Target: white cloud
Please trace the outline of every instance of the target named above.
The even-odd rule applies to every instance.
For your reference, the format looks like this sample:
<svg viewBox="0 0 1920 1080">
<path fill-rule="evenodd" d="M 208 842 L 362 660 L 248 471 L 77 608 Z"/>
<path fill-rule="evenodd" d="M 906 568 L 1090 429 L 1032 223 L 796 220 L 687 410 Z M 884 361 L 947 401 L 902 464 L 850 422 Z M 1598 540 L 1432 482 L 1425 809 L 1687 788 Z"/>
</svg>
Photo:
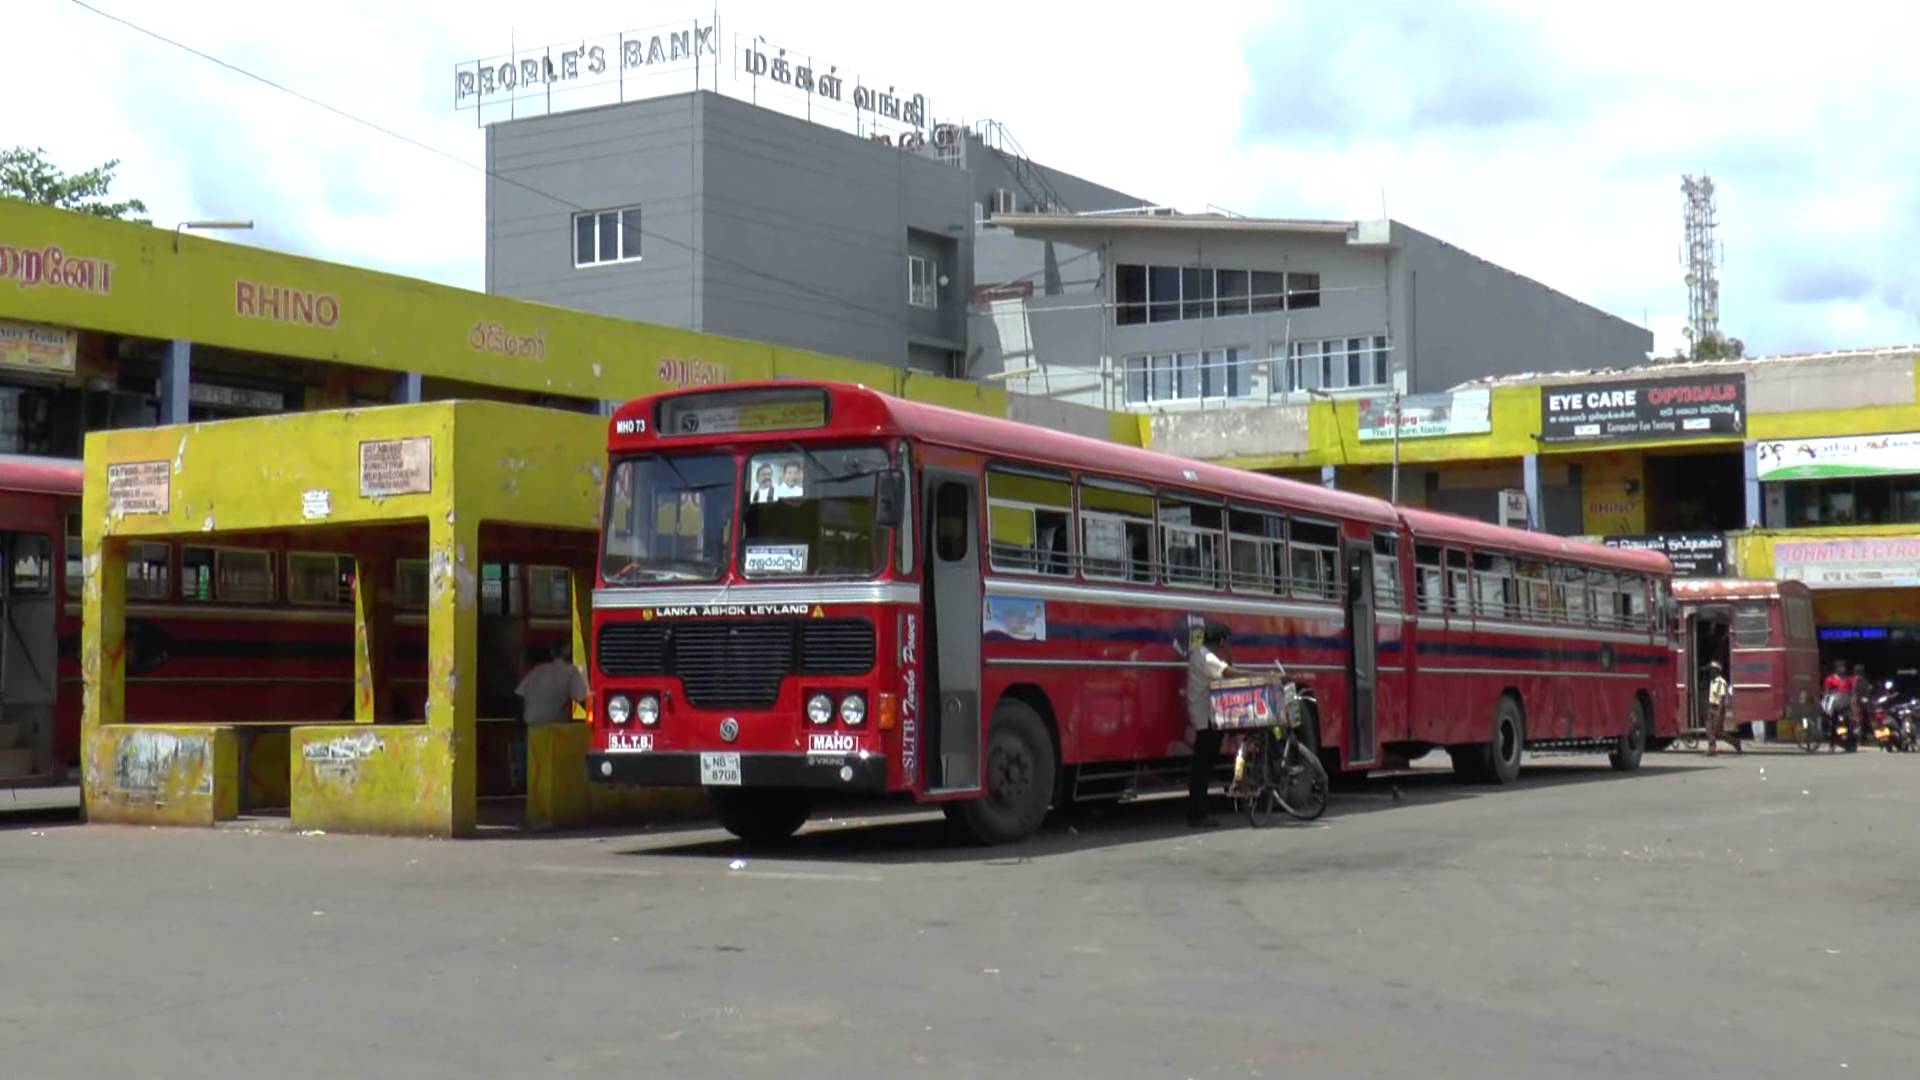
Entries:
<svg viewBox="0 0 1920 1080">
<path fill-rule="evenodd" d="M 1375 217 L 1384 190 L 1391 215 L 1654 330 L 1662 351 L 1677 345 L 1686 307 L 1679 253 L 1682 172 L 1711 171 L 1721 192 L 1723 328 L 1764 351 L 1919 341 L 1920 274 L 1909 255 L 1920 243 L 1920 183 L 1913 170 L 1920 71 L 1903 55 L 1920 19 L 1908 8 L 1833 0 L 1815 17 L 1728 3 L 1540 5 L 1507 0 L 1216 2 L 1132 12 L 1093 2 L 1026 4 L 1015 18 L 991 8 L 799 4 L 749 0 L 723 5 L 723 49 L 747 30 L 927 95 L 941 119 L 1000 118 L 1039 160 L 1157 201 L 1280 216 Z M 702 13 L 608 0 L 541 6 L 495 0 L 329 3 L 295 19 L 240 0 L 155 3 L 97 0 L 101 7 L 459 156 L 459 165 L 320 110 L 68 4 L 49 1 L 7 13 L 16 55 L 74 57 L 70 76 L 10 100 L 5 140 L 43 146 L 71 170 L 121 157 L 121 193 L 145 198 L 159 224 L 200 216 L 255 217 L 261 228 L 246 241 L 478 288 L 483 254 L 483 135 L 452 104 L 452 66 L 460 60 Z"/>
</svg>

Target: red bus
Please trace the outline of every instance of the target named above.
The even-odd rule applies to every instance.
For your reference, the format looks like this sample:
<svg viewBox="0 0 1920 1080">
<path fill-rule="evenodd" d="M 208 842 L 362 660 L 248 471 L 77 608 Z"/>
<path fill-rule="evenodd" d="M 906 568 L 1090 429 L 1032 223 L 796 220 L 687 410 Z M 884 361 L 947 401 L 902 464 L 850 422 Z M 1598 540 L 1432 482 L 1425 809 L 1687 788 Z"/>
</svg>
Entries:
<svg viewBox="0 0 1920 1080">
<path fill-rule="evenodd" d="M 1682 620 L 1675 685 L 1683 727 L 1691 738 L 1705 727 L 1707 664 L 1718 660 L 1735 692 L 1728 727 L 1786 723 L 1782 737 L 1797 735 L 1800 722 L 1816 716 L 1822 678 L 1811 591 L 1802 582 L 1729 579 L 1678 579 L 1673 585 Z"/>
<path fill-rule="evenodd" d="M 78 638 L 78 612 L 59 603 L 67 578 L 77 579 L 77 568 L 59 556 L 63 517 L 78 506 L 82 471 L 78 462 L 0 454 L 0 602 L 0 787 L 67 782 L 69 767 L 78 760 L 79 670 L 73 665 L 74 685 L 63 685 L 58 643 Z"/>
<path fill-rule="evenodd" d="M 353 558 L 281 533 L 180 541 L 132 540 L 127 549 L 127 716 L 130 722 L 223 722 L 262 725 L 351 719 L 353 708 Z M 82 547 L 79 512 L 83 466 L 67 460 L 0 455 L 0 640 L 0 787 L 68 783 L 79 756 Z M 490 562 L 481 568 L 481 708 L 483 726 L 483 792 L 513 790 L 505 745 L 515 737 L 519 708 L 512 692 L 523 670 L 571 632 L 568 570 L 563 567 Z M 397 676 L 393 720 L 424 720 L 427 566 L 423 544 L 396 564 Z"/>
<path fill-rule="evenodd" d="M 938 802 L 983 842 L 1018 840 L 1064 800 L 1131 794 L 1141 782 L 1185 771 L 1184 648 L 1192 625 L 1212 618 L 1230 625 L 1236 664 L 1285 663 L 1315 700 L 1317 746 L 1332 768 L 1360 771 L 1445 746 L 1462 773 L 1503 783 L 1515 777 L 1524 746 L 1612 751 L 1620 768 L 1635 768 L 1647 740 L 1673 734 L 1669 562 L 1657 553 L 1617 550 L 1393 507 L 1379 500 L 917 403 L 846 385 L 788 382 L 673 392 L 629 402 L 612 417 L 601 571 L 594 598 L 592 779 L 608 782 L 708 787 L 723 826 L 750 841 L 777 841 L 800 827 L 821 791 Z"/>
</svg>

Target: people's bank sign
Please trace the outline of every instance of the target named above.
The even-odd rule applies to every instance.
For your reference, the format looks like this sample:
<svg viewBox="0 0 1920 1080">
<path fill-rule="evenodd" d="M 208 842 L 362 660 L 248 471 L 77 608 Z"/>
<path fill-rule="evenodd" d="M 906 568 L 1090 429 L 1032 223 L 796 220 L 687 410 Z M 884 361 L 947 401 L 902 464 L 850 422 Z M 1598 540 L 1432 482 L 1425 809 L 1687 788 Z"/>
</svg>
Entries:
<svg viewBox="0 0 1920 1080">
<path fill-rule="evenodd" d="M 604 85 L 642 76 L 718 65 L 719 33 L 716 22 L 695 20 L 680 24 L 672 24 L 585 39 L 575 43 L 538 47 L 457 65 L 454 75 L 455 109 L 473 109 L 531 94 Z"/>
</svg>

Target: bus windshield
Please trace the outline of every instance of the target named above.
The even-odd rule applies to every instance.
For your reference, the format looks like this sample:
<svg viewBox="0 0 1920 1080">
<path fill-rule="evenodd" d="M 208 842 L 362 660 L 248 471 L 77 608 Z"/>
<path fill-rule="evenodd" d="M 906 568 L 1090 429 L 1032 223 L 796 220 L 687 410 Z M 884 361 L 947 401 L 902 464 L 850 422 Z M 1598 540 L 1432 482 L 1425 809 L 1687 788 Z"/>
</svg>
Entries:
<svg viewBox="0 0 1920 1080">
<path fill-rule="evenodd" d="M 735 461 L 726 453 L 691 453 L 633 458 L 616 463 L 609 478 L 602 573 L 607 585 L 719 580 L 725 570 L 729 549 L 735 482 Z"/>
<path fill-rule="evenodd" d="M 877 478 L 890 464 L 886 451 L 875 447 L 804 448 L 795 443 L 784 449 L 759 451 L 748 457 L 745 467 L 747 492 L 742 533 L 741 571 L 749 578 L 872 576 L 883 568 L 886 551 L 884 532 L 876 523 Z"/>
</svg>

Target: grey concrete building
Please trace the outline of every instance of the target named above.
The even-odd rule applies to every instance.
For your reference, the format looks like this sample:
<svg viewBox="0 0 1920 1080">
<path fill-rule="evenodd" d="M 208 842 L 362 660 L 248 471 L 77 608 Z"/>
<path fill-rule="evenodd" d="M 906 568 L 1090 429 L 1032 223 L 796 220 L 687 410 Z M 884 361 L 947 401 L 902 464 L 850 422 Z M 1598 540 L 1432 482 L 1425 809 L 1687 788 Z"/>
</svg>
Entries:
<svg viewBox="0 0 1920 1080">
<path fill-rule="evenodd" d="M 1113 213 L 1016 213 L 995 215 L 993 223 L 1015 236 L 1090 255 L 1069 286 L 1045 295 L 1003 297 L 978 311 L 970 337 L 977 371 L 1004 371 L 1012 388 L 1109 407 L 1175 411 L 1234 404 L 1268 404 L 1308 392 L 1434 392 L 1485 376 L 1619 365 L 1643 361 L 1652 346 L 1652 333 L 1396 221 L 1259 220 L 1223 213 L 1185 214 L 1157 208 Z"/>
<path fill-rule="evenodd" d="M 968 129 L 936 124 L 933 138 L 906 146 L 865 138 L 707 90 L 497 123 L 487 127 L 487 289 L 492 293 L 947 374 L 969 375 L 968 309 L 979 281 L 1046 293 L 1061 288 L 1057 267 L 1083 253 L 993 227 L 991 214 L 1141 206 L 1143 200 L 1031 162 L 997 123 Z"/>
</svg>

